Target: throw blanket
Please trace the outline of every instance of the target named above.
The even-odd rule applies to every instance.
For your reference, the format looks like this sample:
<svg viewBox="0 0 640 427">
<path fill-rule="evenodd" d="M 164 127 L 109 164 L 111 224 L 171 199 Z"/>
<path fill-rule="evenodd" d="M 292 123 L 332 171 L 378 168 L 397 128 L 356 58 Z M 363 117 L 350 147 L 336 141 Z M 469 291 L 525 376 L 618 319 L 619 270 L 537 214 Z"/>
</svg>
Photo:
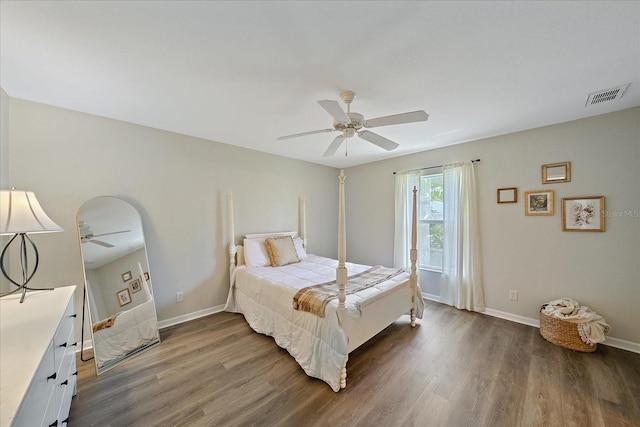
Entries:
<svg viewBox="0 0 640 427">
<path fill-rule="evenodd" d="M 338 296 L 338 286 L 336 280 L 333 281 L 307 287 L 300 290 L 296 293 L 293 299 L 293 305 L 294 309 L 311 313 L 321 317 L 325 317 L 325 309 L 328 302 Z M 374 266 L 358 274 L 348 277 L 345 292 L 348 295 L 376 285 L 392 278 L 404 272 L 404 269 L 389 268 L 378 266 Z"/>
<path fill-rule="evenodd" d="M 93 324 L 92 328 L 94 333 L 95 332 L 100 331 L 100 330 L 112 327 L 114 323 L 116 318 L 120 313 L 121 312 L 119 312 L 114 315 L 108 318 Z"/>
<path fill-rule="evenodd" d="M 542 310 L 545 314 L 577 324 L 577 328 L 582 341 L 590 345 L 605 341 L 605 335 L 609 332 L 610 326 L 605 322 L 604 318 L 593 311 L 588 307 L 582 306 L 576 301 L 566 298 L 562 298 L 551 302 L 542 306 Z"/>
</svg>

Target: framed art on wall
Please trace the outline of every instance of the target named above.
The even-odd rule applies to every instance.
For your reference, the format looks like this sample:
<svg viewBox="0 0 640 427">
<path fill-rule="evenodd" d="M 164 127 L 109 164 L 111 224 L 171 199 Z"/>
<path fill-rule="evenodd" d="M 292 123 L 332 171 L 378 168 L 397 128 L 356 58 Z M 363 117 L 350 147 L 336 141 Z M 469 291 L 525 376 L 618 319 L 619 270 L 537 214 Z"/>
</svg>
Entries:
<svg viewBox="0 0 640 427">
<path fill-rule="evenodd" d="M 604 196 L 596 196 L 592 197 L 584 197 L 562 198 L 562 227 L 563 231 L 573 231 L 604 232 L 605 228 L 604 212 L 605 206 Z"/>
<path fill-rule="evenodd" d="M 571 162 L 564 162 L 562 163 L 558 163 L 543 165 L 542 168 L 542 183 L 545 184 L 567 182 L 571 181 Z"/>
<path fill-rule="evenodd" d="M 548 190 L 546 191 L 533 191 L 525 192 L 524 200 L 525 206 L 525 215 L 530 216 L 550 216 L 554 215 L 554 190 Z"/>
<path fill-rule="evenodd" d="M 501 188 L 497 189 L 497 203 L 517 203 L 517 188 L 513 187 L 509 188 Z"/>
<path fill-rule="evenodd" d="M 141 289 L 141 283 L 139 279 L 137 279 L 133 281 L 129 284 L 131 291 L 133 293 L 139 292 Z"/>
<path fill-rule="evenodd" d="M 132 276 L 131 271 L 128 271 L 122 274 L 122 281 L 125 282 L 126 282 L 132 279 Z"/>
<path fill-rule="evenodd" d="M 129 303 L 131 303 L 131 296 L 128 288 L 126 288 L 116 293 L 117 294 L 117 298 L 120 306 L 123 306 Z"/>
</svg>

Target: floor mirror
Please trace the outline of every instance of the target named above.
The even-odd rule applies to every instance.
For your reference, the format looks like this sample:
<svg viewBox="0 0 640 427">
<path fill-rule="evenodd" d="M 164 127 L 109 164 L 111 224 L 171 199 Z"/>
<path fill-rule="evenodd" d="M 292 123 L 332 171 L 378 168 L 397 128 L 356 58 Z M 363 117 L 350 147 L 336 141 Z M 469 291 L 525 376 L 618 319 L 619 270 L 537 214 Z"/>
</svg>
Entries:
<svg viewBox="0 0 640 427">
<path fill-rule="evenodd" d="M 152 275 L 149 266 L 141 217 L 136 209 L 125 200 L 110 196 L 101 196 L 89 200 L 80 207 L 77 214 L 77 224 L 85 277 L 85 303 L 88 310 L 93 351 L 97 375 L 104 373 L 143 351 L 160 343 L 157 319 L 152 286 Z"/>
</svg>

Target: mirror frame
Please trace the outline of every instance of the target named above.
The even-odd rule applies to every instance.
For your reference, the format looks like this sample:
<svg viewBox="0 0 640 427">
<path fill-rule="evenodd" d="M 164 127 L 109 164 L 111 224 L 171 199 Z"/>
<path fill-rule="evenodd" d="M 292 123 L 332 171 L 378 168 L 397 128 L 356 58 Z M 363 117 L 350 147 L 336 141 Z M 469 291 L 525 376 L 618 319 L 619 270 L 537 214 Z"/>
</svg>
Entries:
<svg viewBox="0 0 640 427">
<path fill-rule="evenodd" d="M 92 348 L 94 355 L 93 357 L 97 376 L 112 369 L 138 354 L 160 344 L 160 336 L 157 318 L 157 313 L 152 285 L 148 279 L 151 268 L 149 264 L 147 247 L 142 218 L 137 208 L 127 200 L 114 196 L 97 196 L 86 201 L 81 205 L 76 214 L 76 222 L 84 280 L 83 293 L 84 291 L 83 307 L 82 332 L 84 336 L 85 321 L 84 310 L 89 312 L 89 329 L 91 336 Z M 82 233 L 80 225 L 82 208 L 95 199 L 108 199 L 106 198 L 128 205 L 131 209 L 136 214 L 142 237 L 143 245 L 140 249 L 144 249 L 144 261 L 148 270 L 145 272 L 140 261 L 136 262 L 138 272 L 132 270 L 122 274 L 120 278 L 126 284 L 125 288 L 117 292 L 121 310 L 111 317 L 112 318 L 128 311 L 144 305 L 150 302 L 149 306 L 145 310 L 152 310 L 156 323 L 156 336 L 151 338 L 148 342 L 112 359 L 105 362 L 99 366 L 99 360 L 95 357 L 96 347 L 96 340 L 93 325 L 97 314 L 92 312 L 89 296 L 92 294 L 88 287 L 87 269 L 85 262 L 85 254 L 83 250 Z M 129 291 L 129 281 L 140 280 L 139 289 L 148 289 L 149 300 L 127 309 L 127 303 L 123 305 L 119 298 L 120 293 L 126 289 L 130 302 L 133 294 Z M 92 360 L 82 358 L 84 343 L 81 343 L 81 359 L 85 361 Z M 113 262 L 132 253 L 131 252 L 104 264 Z M 125 280 L 126 274 L 130 280 Z"/>
</svg>

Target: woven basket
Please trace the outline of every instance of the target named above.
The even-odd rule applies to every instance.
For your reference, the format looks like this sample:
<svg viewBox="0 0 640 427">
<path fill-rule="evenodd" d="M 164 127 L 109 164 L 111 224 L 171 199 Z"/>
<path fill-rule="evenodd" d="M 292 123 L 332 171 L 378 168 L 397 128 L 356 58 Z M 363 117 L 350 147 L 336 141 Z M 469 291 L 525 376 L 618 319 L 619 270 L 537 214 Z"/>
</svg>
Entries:
<svg viewBox="0 0 640 427">
<path fill-rule="evenodd" d="M 543 308 L 540 309 L 540 333 L 543 338 L 552 343 L 571 350 L 583 352 L 594 352 L 597 348 L 597 344 L 590 345 L 581 340 L 576 323 L 569 322 L 562 319 L 547 315 L 543 312 Z"/>
</svg>

